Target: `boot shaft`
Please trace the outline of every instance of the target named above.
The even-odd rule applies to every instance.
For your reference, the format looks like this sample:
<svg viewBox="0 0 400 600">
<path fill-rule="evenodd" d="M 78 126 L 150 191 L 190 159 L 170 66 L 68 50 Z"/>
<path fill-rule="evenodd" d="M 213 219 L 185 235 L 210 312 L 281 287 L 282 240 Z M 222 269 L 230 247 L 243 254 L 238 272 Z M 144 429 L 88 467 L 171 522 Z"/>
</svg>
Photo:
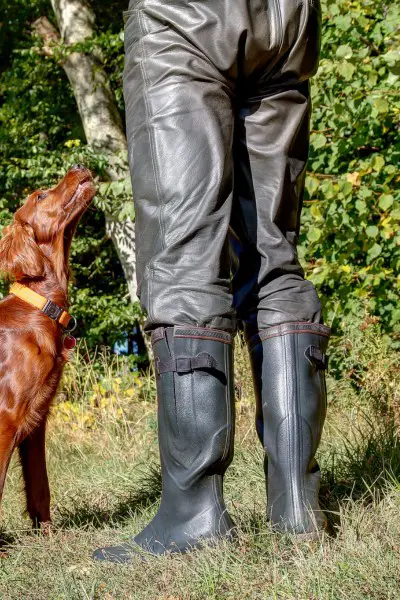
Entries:
<svg viewBox="0 0 400 600">
<path fill-rule="evenodd" d="M 95 558 L 117 562 L 129 562 L 131 558 L 129 551 L 137 552 L 136 547 L 159 556 L 167 552 L 185 552 L 202 544 L 204 540 L 214 541 L 219 537 L 231 538 L 234 534 L 234 524 L 226 509 L 223 498 L 223 476 L 232 459 L 234 434 L 233 356 L 232 336 L 224 331 L 194 327 L 175 326 L 153 330 L 152 336 L 157 384 L 158 412 L 158 433 L 163 485 L 161 502 L 156 515 L 151 521 L 133 540 L 133 547 L 129 544 L 97 550 Z"/>
<path fill-rule="evenodd" d="M 160 455 L 163 479 L 163 495 L 178 491 L 189 497 L 201 492 L 205 487 L 204 477 L 223 476 L 233 457 L 234 421 L 233 350 L 232 336 L 226 332 L 203 328 L 181 327 L 170 327 L 154 330 L 152 337 L 157 383 Z"/>
<path fill-rule="evenodd" d="M 325 370 L 327 365 L 326 352 L 330 331 L 326 326 L 308 323 L 288 323 L 261 331 L 249 340 L 249 344 L 257 404 L 257 429 L 267 455 L 266 468 L 268 495 L 268 515 L 276 528 L 302 533 L 312 530 L 322 525 L 325 519 L 319 507 L 318 496 L 320 472 L 314 457 L 320 442 L 326 412 L 326 397 Z"/>
</svg>

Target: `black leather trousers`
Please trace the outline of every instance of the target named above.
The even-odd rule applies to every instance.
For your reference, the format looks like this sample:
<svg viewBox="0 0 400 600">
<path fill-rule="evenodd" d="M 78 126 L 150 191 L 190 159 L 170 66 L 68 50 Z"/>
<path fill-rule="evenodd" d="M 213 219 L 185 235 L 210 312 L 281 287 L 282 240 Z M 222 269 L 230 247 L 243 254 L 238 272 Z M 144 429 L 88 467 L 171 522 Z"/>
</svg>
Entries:
<svg viewBox="0 0 400 600">
<path fill-rule="evenodd" d="M 148 315 L 146 328 L 186 324 L 235 331 L 237 318 L 255 331 L 290 321 L 321 323 L 321 308 L 314 286 L 305 279 L 296 251 L 308 148 L 310 104 L 308 79 L 316 71 L 319 51 L 320 14 L 317 0 L 132 0 L 126 13 L 124 89 L 130 165 L 136 209 L 137 274 L 140 300 Z"/>
</svg>

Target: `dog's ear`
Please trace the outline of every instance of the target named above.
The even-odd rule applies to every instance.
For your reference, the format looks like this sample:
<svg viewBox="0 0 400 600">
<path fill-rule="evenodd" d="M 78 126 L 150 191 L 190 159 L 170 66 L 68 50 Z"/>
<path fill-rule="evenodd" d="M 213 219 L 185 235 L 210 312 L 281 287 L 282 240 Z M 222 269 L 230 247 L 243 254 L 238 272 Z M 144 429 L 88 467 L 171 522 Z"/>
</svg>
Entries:
<svg viewBox="0 0 400 600">
<path fill-rule="evenodd" d="M 34 278 L 44 276 L 46 259 L 36 242 L 33 229 L 30 225 L 15 220 L 12 224 L 3 229 L 3 237 L 0 241 L 0 272 L 6 275 L 19 279 L 24 277 L 29 278 Z"/>
</svg>

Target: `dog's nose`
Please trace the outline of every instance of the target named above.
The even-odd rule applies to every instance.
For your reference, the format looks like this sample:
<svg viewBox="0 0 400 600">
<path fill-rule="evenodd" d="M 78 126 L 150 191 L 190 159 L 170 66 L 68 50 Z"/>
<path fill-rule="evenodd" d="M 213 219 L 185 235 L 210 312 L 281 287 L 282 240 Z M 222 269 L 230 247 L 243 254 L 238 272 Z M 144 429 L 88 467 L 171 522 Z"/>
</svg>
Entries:
<svg viewBox="0 0 400 600">
<path fill-rule="evenodd" d="M 71 170 L 75 171 L 80 170 L 86 169 L 85 168 L 82 164 L 78 163 L 78 164 L 73 165 L 71 169 Z"/>
</svg>

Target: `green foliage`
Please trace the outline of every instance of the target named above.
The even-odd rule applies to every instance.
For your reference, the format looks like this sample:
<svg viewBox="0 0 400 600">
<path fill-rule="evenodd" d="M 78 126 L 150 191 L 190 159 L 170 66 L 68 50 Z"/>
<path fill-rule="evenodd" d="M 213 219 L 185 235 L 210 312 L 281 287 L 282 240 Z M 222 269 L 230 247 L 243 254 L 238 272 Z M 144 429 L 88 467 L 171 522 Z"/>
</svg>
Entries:
<svg viewBox="0 0 400 600">
<path fill-rule="evenodd" d="M 331 344 L 329 360 L 330 364 L 328 381 L 330 402 L 340 409 L 357 407 L 363 409 L 368 415 L 379 415 L 379 420 L 384 416 L 394 416 L 398 421 L 400 417 L 400 353 L 389 345 L 387 336 L 382 335 L 382 329 L 378 317 L 374 317 L 360 310 L 360 314 L 343 319 L 341 323 L 342 335 L 333 339 Z"/>
<path fill-rule="evenodd" d="M 309 168 L 311 172 L 306 182 L 306 195 L 300 253 L 308 275 L 318 287 L 325 305 L 327 320 L 337 325 L 344 314 L 357 313 L 361 302 L 367 300 L 371 312 L 379 317 L 384 330 L 398 335 L 400 331 L 399 293 L 400 289 L 400 202 L 398 166 L 400 161 L 400 147 L 398 134 L 400 111 L 400 4 L 374 0 L 358 1 L 339 0 L 334 3 L 323 1 L 323 35 L 320 68 L 312 84 L 313 118 Z"/>
</svg>

